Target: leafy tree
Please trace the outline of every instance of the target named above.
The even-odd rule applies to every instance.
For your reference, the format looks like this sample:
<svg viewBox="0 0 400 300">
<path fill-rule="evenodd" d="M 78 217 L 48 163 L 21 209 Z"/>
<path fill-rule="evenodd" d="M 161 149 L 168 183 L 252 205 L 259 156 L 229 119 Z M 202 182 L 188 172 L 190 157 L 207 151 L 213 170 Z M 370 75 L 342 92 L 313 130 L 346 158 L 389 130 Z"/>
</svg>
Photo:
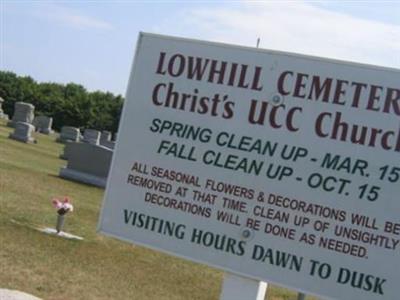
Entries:
<svg viewBox="0 0 400 300">
<path fill-rule="evenodd" d="M 35 107 L 35 115 L 45 115 L 53 118 L 53 128 L 59 131 L 62 126 L 73 126 L 83 128 L 93 128 L 99 130 L 107 130 L 113 132 L 117 131 L 123 103 L 124 99 L 119 95 L 116 96 L 109 92 L 100 92 L 102 91 L 89 92 L 81 85 L 73 83 L 69 83 L 65 85 L 51 82 L 38 83 L 32 78 L 28 76 L 17 76 L 14 72 L 0 71 L 0 95 L 5 101 L 3 105 L 4 112 L 11 117 L 14 112 L 14 104 L 19 101 L 23 102 L 32 103 Z"/>
</svg>

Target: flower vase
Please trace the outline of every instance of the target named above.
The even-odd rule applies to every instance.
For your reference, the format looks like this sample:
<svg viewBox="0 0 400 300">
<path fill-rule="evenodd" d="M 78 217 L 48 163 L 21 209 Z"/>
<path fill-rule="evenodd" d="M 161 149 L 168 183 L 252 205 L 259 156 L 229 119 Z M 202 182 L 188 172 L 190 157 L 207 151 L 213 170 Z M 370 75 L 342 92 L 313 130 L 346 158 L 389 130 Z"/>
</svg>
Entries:
<svg viewBox="0 0 400 300">
<path fill-rule="evenodd" d="M 57 220 L 56 227 L 57 234 L 61 232 L 63 228 L 64 224 L 65 216 L 63 215 L 58 214 L 57 216 Z"/>
</svg>

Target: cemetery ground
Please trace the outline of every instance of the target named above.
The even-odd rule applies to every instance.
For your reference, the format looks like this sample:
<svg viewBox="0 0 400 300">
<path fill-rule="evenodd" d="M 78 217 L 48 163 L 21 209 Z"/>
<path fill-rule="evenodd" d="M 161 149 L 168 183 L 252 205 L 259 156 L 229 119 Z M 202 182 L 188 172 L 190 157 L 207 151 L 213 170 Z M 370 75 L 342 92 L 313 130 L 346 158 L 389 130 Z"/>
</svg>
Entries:
<svg viewBox="0 0 400 300">
<path fill-rule="evenodd" d="M 46 299 L 64 300 L 75 299 L 163 299 L 218 299 L 224 272 L 199 264 L 193 263 L 138 246 L 133 245 L 100 235 L 96 231 L 97 223 L 104 190 L 86 185 L 66 180 L 58 177 L 59 168 L 67 163 L 59 158 L 64 145 L 55 142 L 55 135 L 34 134 L 38 144 L 27 144 L 9 139 L 7 135 L 14 130 L 7 127 L 4 121 L 0 119 L 0 288 L 15 289 Z M 60 197 L 69 196 L 74 206 L 74 212 L 67 214 L 64 231 L 84 237 L 83 241 L 69 240 L 40 232 L 35 228 L 55 227 L 56 213 L 50 202 L 53 197 Z M 270 286 L 268 290 L 268 300 L 296 299 L 297 294 L 282 288 Z"/>
</svg>

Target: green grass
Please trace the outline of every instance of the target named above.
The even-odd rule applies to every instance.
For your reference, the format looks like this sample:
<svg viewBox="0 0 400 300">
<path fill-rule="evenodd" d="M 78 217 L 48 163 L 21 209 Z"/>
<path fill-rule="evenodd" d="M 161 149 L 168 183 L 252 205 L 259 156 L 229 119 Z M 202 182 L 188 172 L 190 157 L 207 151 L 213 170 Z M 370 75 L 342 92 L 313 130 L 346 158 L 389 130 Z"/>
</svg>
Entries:
<svg viewBox="0 0 400 300">
<path fill-rule="evenodd" d="M 103 193 L 101 189 L 65 180 L 58 177 L 59 168 L 66 163 L 58 158 L 64 146 L 55 142 L 55 137 L 36 134 L 38 144 L 25 144 L 7 138 L 12 128 L 6 127 L 4 121 L 0 121 L 0 288 L 17 289 L 47 299 L 144 299 L 208 299 L 218 299 L 223 276 L 222 272 L 206 266 L 190 262 L 141 247 L 122 242 L 97 234 L 96 227 Z M 66 217 L 65 231 L 84 237 L 84 241 L 66 240 L 38 232 L 34 227 L 53 227 L 56 220 L 56 214 L 50 202 L 53 197 L 60 197 L 67 195 L 72 199 L 75 211 Z M 277 287 L 269 287 L 268 292 L 268 299 L 296 299 L 296 293 Z"/>
</svg>

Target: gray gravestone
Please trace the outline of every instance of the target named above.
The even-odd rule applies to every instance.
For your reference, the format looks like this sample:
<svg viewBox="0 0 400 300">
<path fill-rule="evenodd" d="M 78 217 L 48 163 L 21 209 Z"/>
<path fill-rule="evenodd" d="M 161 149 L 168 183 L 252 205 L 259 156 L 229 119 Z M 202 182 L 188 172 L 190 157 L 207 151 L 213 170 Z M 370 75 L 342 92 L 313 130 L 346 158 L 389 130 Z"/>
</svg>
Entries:
<svg viewBox="0 0 400 300">
<path fill-rule="evenodd" d="M 100 141 L 100 132 L 96 130 L 92 129 L 85 129 L 83 137 L 83 142 L 95 145 L 99 145 Z"/>
<path fill-rule="evenodd" d="M 63 143 L 70 141 L 73 142 L 79 142 L 81 136 L 79 128 L 68 126 L 63 126 L 61 129 L 60 135 L 57 141 Z"/>
<path fill-rule="evenodd" d="M 115 142 L 111 141 L 100 141 L 100 145 L 106 147 L 110 149 L 114 149 L 115 147 Z"/>
<path fill-rule="evenodd" d="M 105 187 L 110 167 L 113 151 L 105 147 L 86 143 L 67 143 L 66 145 L 68 156 L 68 161 L 67 166 L 60 169 L 59 176 L 65 178 L 101 187 Z"/>
<path fill-rule="evenodd" d="M 38 132 L 45 134 L 48 134 L 53 133 L 52 126 L 53 118 L 45 116 L 38 116 L 34 118 L 33 124 Z"/>
<path fill-rule="evenodd" d="M 27 143 L 31 143 L 35 142 L 34 137 L 33 139 L 32 134 L 34 131 L 34 126 L 31 124 L 24 122 L 18 122 L 13 126 L 15 127 L 14 132 L 9 135 L 9 138 L 19 141 Z"/>
<path fill-rule="evenodd" d="M 103 131 L 101 132 L 100 141 L 111 141 L 111 132 L 107 131 Z"/>
<path fill-rule="evenodd" d="M 108 148 L 113 149 L 114 149 L 115 145 L 115 142 L 111 141 L 111 136 L 112 136 L 111 132 L 107 131 L 103 131 L 101 134 L 100 139 L 100 145 L 101 145 Z"/>
<path fill-rule="evenodd" d="M 34 118 L 34 107 L 32 104 L 28 103 L 20 102 L 16 102 L 14 106 L 14 114 L 11 121 L 9 121 L 7 125 L 10 127 L 14 127 L 17 122 L 22 122 L 31 124 Z"/>
<path fill-rule="evenodd" d="M 71 148 L 72 147 L 68 147 L 66 146 L 70 143 L 74 143 L 75 142 L 67 141 L 64 143 L 66 144 L 63 150 L 63 153 L 58 157 L 65 160 L 68 160 L 69 155 L 69 151 Z"/>
</svg>

